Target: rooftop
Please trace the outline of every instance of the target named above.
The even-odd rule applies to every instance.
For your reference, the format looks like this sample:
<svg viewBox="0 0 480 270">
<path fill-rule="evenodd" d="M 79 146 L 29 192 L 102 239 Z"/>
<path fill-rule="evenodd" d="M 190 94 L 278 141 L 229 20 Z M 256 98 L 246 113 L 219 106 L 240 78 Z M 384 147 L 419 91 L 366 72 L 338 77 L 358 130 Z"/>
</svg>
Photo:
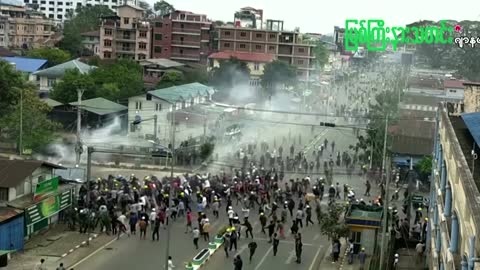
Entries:
<svg viewBox="0 0 480 270">
<path fill-rule="evenodd" d="M 15 0 L 0 0 L 0 5 L 4 5 L 20 7 L 24 7 L 25 5 L 23 1 Z"/>
<path fill-rule="evenodd" d="M 218 52 L 210 55 L 209 58 L 213 59 L 228 60 L 232 58 L 235 58 L 241 61 L 252 62 L 256 62 L 267 63 L 273 61 L 275 57 L 273 54 L 260 53 L 238 52 Z"/>
<path fill-rule="evenodd" d="M 17 55 L 17 54 L 3 47 L 0 47 L 0 56 L 3 57 L 13 57 Z"/>
<path fill-rule="evenodd" d="M 44 99 L 40 99 L 48 105 L 53 108 L 59 106 L 63 105 L 63 104 L 55 100 L 48 98 Z"/>
<path fill-rule="evenodd" d="M 45 76 L 51 78 L 59 78 L 63 77 L 66 71 L 71 69 L 75 69 L 79 71 L 80 73 L 84 74 L 88 73 L 97 67 L 91 66 L 79 61 L 80 60 L 73 60 L 39 71 L 32 73 L 35 75 L 41 76 Z"/>
<path fill-rule="evenodd" d="M 202 96 L 207 96 L 213 93 L 213 88 L 199 83 L 190 83 L 187 84 L 165 88 L 149 91 L 148 94 L 159 99 L 165 100 L 170 103 L 178 102 L 188 100 L 195 97 Z"/>
<path fill-rule="evenodd" d="M 103 98 L 94 98 L 92 99 L 86 100 L 82 100 L 81 104 L 81 108 L 92 113 L 99 115 L 105 115 L 119 112 L 128 109 L 126 106 L 119 104 Z M 72 103 L 68 103 L 73 106 L 77 106 L 79 102 L 70 102 Z"/>
<path fill-rule="evenodd" d="M 13 208 L 9 207 L 0 207 L 0 223 L 16 216 L 24 212 L 23 211 L 23 210 Z"/>
<path fill-rule="evenodd" d="M 82 37 L 83 36 L 99 37 L 100 35 L 100 31 L 98 30 L 94 30 L 96 31 L 92 31 L 81 33 Z"/>
<path fill-rule="evenodd" d="M 16 67 L 16 70 L 19 71 L 28 73 L 32 73 L 37 71 L 44 67 L 47 63 L 47 59 L 39 59 L 22 57 L 18 57 L 14 56 L 15 57 L 1 57 L 2 60 L 12 63 L 14 63 Z"/>
<path fill-rule="evenodd" d="M 185 66 L 185 64 L 168 59 L 162 58 L 159 58 L 155 59 L 148 59 L 142 60 L 138 63 L 143 66 L 154 65 L 159 66 L 164 68 L 168 68 Z"/>
<path fill-rule="evenodd" d="M 466 81 L 462 80 L 451 80 L 447 79 L 445 80 L 444 81 L 444 88 L 464 89 L 465 88 L 464 83 L 466 83 Z"/>
<path fill-rule="evenodd" d="M 37 169 L 42 166 L 57 169 L 65 169 L 64 167 L 51 163 L 43 161 L 35 160 L 12 160 L 0 159 L 0 187 L 8 188 L 17 186 L 29 176 Z"/>
</svg>

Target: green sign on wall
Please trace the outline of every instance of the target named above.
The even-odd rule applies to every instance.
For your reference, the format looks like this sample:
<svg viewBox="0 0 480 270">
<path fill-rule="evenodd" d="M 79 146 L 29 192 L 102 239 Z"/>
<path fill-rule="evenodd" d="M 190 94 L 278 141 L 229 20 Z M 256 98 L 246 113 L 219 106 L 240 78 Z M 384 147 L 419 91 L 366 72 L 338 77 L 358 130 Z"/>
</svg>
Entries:
<svg viewBox="0 0 480 270">
<path fill-rule="evenodd" d="M 58 189 L 59 183 L 59 178 L 57 177 L 52 178 L 52 179 L 41 182 L 37 184 L 34 197 L 34 201 L 38 202 L 39 201 L 56 193 Z"/>
<path fill-rule="evenodd" d="M 27 208 L 25 212 L 26 216 L 26 225 L 27 227 L 31 225 L 39 222 L 51 216 L 68 207 L 72 204 L 72 192 L 73 191 L 69 190 L 62 193 L 45 199 L 33 206 Z"/>
</svg>

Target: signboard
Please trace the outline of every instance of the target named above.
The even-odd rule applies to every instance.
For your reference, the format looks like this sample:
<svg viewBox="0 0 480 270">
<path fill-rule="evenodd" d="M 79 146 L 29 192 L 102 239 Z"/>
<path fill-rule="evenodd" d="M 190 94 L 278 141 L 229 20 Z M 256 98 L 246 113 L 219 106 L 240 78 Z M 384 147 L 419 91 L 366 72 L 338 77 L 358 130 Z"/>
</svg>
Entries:
<svg viewBox="0 0 480 270">
<path fill-rule="evenodd" d="M 411 200 L 414 203 L 423 203 L 423 196 L 419 195 L 412 195 Z"/>
<path fill-rule="evenodd" d="M 41 182 L 37 184 L 34 197 L 34 201 L 37 202 L 56 193 L 58 189 L 59 183 L 59 178 L 57 177 L 52 178 L 52 179 Z"/>
<path fill-rule="evenodd" d="M 38 222 L 53 215 L 62 210 L 70 206 L 72 202 L 72 194 L 71 189 L 60 194 L 55 195 L 45 199 L 35 205 L 30 207 L 26 209 L 25 214 L 26 212 L 26 224 L 27 226 Z"/>
</svg>

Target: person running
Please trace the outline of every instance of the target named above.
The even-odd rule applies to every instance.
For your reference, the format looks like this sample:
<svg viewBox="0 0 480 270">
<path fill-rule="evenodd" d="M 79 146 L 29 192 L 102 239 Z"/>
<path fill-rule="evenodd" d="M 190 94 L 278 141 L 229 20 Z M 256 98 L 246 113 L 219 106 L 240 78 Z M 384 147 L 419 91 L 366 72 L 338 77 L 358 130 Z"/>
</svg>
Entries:
<svg viewBox="0 0 480 270">
<path fill-rule="evenodd" d="M 251 264 L 252 258 L 255 252 L 257 247 L 257 243 L 253 241 L 248 244 L 248 247 L 250 251 L 249 261 Z"/>
<path fill-rule="evenodd" d="M 276 224 L 275 223 L 272 219 L 270 222 L 270 223 L 267 228 L 268 228 L 269 243 L 273 242 L 272 241 L 272 236 L 274 235 L 275 227 Z"/>
<path fill-rule="evenodd" d="M 127 234 L 129 237 L 130 235 L 127 231 L 126 227 L 127 221 L 127 219 L 124 213 L 122 213 L 118 218 L 119 228 L 118 235 L 117 239 L 119 239 L 122 233 Z"/>
<path fill-rule="evenodd" d="M 299 265 L 301 262 L 301 257 L 303 246 L 301 235 L 299 232 L 295 237 L 295 245 L 296 261 Z"/>
<path fill-rule="evenodd" d="M 232 229 L 230 235 L 230 248 L 229 250 L 231 251 L 233 247 L 234 245 L 235 247 L 235 251 L 237 251 L 237 243 L 238 235 L 236 231 L 234 230 L 236 229 Z M 233 226 L 232 228 L 234 228 Z"/>
<path fill-rule="evenodd" d="M 298 225 L 300 225 L 301 228 L 303 228 L 303 219 L 304 213 L 302 209 L 300 208 L 298 208 L 296 215 L 296 221 Z"/>
<path fill-rule="evenodd" d="M 196 249 L 198 249 L 199 248 L 198 243 L 200 235 L 200 232 L 197 227 L 195 227 L 192 232 L 193 236 L 193 242 Z"/>
<path fill-rule="evenodd" d="M 208 217 L 207 219 L 205 219 L 203 226 L 203 232 L 204 240 L 208 242 L 210 239 L 209 235 L 211 227 L 209 221 Z"/>
<path fill-rule="evenodd" d="M 240 256 L 241 255 L 237 255 L 234 260 L 233 262 L 234 266 L 234 270 L 242 270 L 243 264 L 243 262 Z"/>
<path fill-rule="evenodd" d="M 172 257 L 170 255 L 168 258 L 168 270 L 173 270 L 175 267 L 173 263 Z"/>
<path fill-rule="evenodd" d="M 247 228 L 245 232 L 246 238 L 248 238 L 250 232 L 250 236 L 251 236 L 253 240 L 254 236 L 253 238 L 253 228 L 251 224 L 248 220 L 248 219 L 247 217 L 242 225 L 246 227 Z"/>
<path fill-rule="evenodd" d="M 186 219 L 186 229 L 185 233 L 188 233 L 190 228 L 191 231 L 192 229 L 192 214 L 190 210 L 187 210 Z"/>
<path fill-rule="evenodd" d="M 45 265 L 45 259 L 41 259 L 40 262 L 41 263 L 37 263 L 34 268 L 34 270 L 45 270 L 47 269 Z"/>
<path fill-rule="evenodd" d="M 280 241 L 277 235 L 277 234 L 276 232 L 273 236 L 273 256 L 276 256 L 278 249 L 279 243 Z"/>
<path fill-rule="evenodd" d="M 265 229 L 267 222 L 267 218 L 264 214 L 264 212 L 261 212 L 260 215 L 259 220 L 260 218 L 260 223 L 262 228 L 261 232 L 265 234 L 266 234 Z"/>
<path fill-rule="evenodd" d="M 226 257 L 229 258 L 229 252 L 228 252 L 231 245 L 230 234 L 231 234 L 231 230 L 229 229 L 227 229 L 227 233 L 223 236 L 224 242 L 224 249 Z"/>
<path fill-rule="evenodd" d="M 160 220 L 158 216 L 153 222 L 152 227 L 152 241 L 155 241 L 155 237 L 158 242 L 159 240 L 159 236 L 160 224 Z"/>
<path fill-rule="evenodd" d="M 310 205 L 307 204 L 306 207 L 306 224 L 307 228 L 310 222 L 313 226 L 314 222 L 312 220 L 312 210 L 310 206 Z"/>
<path fill-rule="evenodd" d="M 65 268 L 63 263 L 61 263 L 60 262 L 59 267 L 56 268 L 56 270 L 66 270 L 66 268 Z"/>
</svg>

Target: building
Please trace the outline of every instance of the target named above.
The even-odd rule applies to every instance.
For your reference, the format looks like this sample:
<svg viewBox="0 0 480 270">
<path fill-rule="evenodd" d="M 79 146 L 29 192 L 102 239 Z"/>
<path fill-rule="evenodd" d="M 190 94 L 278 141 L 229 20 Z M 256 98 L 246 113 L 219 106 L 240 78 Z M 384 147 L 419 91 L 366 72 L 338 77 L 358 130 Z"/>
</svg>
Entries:
<svg viewBox="0 0 480 270">
<path fill-rule="evenodd" d="M 208 20 L 206 15 L 192 13 L 185 11 L 175 11 L 161 18 L 154 19 L 152 53 L 152 58 L 164 58 L 171 59 L 176 61 L 191 62 L 203 64 L 207 64 L 207 58 L 212 50 L 211 41 L 212 22 Z"/>
<path fill-rule="evenodd" d="M 36 81 L 37 77 L 33 75 L 32 74 L 43 69 L 47 66 L 48 62 L 46 59 L 40 59 L 21 57 L 16 56 L 14 57 L 0 57 L 0 60 L 2 60 L 6 61 L 10 63 L 14 66 L 16 70 L 24 74 L 25 78 L 31 81 Z"/>
<path fill-rule="evenodd" d="M 295 31 L 283 31 L 283 21 L 267 20 L 266 28 L 262 29 L 256 29 L 231 26 L 217 26 L 218 36 L 218 52 L 239 52 L 269 54 L 273 54 L 275 59 L 286 62 L 296 67 L 299 80 L 306 81 L 311 80 L 311 75 L 315 69 L 313 62 L 315 58 L 312 48 L 316 45 L 314 45 L 303 42 L 301 34 Z"/>
<path fill-rule="evenodd" d="M 242 27 L 247 28 L 262 29 L 263 27 L 263 10 L 261 9 L 257 9 L 250 7 L 246 7 L 242 8 L 234 14 L 234 18 L 233 22 L 236 27 Z"/>
<path fill-rule="evenodd" d="M 464 111 L 465 113 L 478 112 L 480 111 L 480 83 L 470 82 L 466 82 L 462 84 L 465 86 L 464 93 Z"/>
<path fill-rule="evenodd" d="M 119 119 L 121 128 L 126 128 L 126 119 L 127 107 L 122 105 L 100 97 L 82 101 L 80 106 L 82 110 L 82 123 L 89 129 L 97 129 L 102 127 L 106 124 L 113 121 L 117 116 Z M 71 123 L 75 121 L 76 115 L 70 113 L 68 121 L 60 121 L 67 127 Z M 71 102 L 66 110 L 75 111 L 78 106 L 78 102 Z M 62 110 L 61 108 L 57 110 Z"/>
<path fill-rule="evenodd" d="M 475 262 L 480 255 L 480 207 L 479 199 L 480 175 L 478 168 L 480 164 L 477 159 L 477 153 L 479 153 L 480 134 L 478 128 L 480 120 L 480 113 L 476 112 L 470 113 L 458 114 L 453 103 L 441 103 L 437 113 L 437 125 L 435 138 L 434 157 L 432 168 L 432 175 L 429 218 L 429 235 L 426 248 L 431 250 L 431 255 L 429 259 L 429 268 L 449 270 L 454 269 L 480 269 L 480 264 Z M 465 99 L 465 108 L 468 102 Z"/>
<path fill-rule="evenodd" d="M 128 3 L 137 6 L 139 1 L 135 0 L 101 0 L 103 1 L 82 0 L 24 0 L 24 3 L 28 5 L 37 5 L 39 6 L 38 10 L 44 14 L 48 18 L 54 20 L 58 23 L 64 22 L 67 18 L 68 12 L 75 12 L 76 8 L 81 7 L 86 7 L 98 5 L 105 5 L 109 7 L 112 11 L 116 11 L 117 7 Z"/>
<path fill-rule="evenodd" d="M 48 92 L 52 89 L 54 84 L 61 81 L 67 70 L 78 70 L 80 73 L 85 74 L 90 72 L 97 67 L 91 66 L 77 60 L 73 60 L 45 69 L 37 71 L 32 74 L 31 80 L 35 82 L 39 88 L 39 92 L 41 97 L 48 97 Z"/>
<path fill-rule="evenodd" d="M 102 18 L 100 30 L 100 39 L 98 55 L 99 55 L 101 59 L 117 59 L 121 58 L 125 59 L 140 60 L 151 58 L 151 24 L 143 19 L 144 15 L 144 10 L 135 6 L 123 5 L 117 8 L 117 16 L 111 16 Z"/>
<path fill-rule="evenodd" d="M 228 60 L 232 58 L 238 59 L 239 61 L 246 62 L 248 67 L 250 71 L 250 86 L 255 87 L 260 87 L 261 77 L 263 73 L 264 68 L 267 63 L 271 62 L 275 59 L 275 55 L 271 54 L 261 53 L 239 52 L 227 52 L 220 52 L 214 53 L 209 56 L 209 62 L 208 69 L 209 71 L 214 68 L 219 67 L 221 61 Z"/>
<path fill-rule="evenodd" d="M 197 83 L 192 83 L 149 91 L 147 95 L 142 95 L 129 98 L 128 107 L 128 122 L 131 124 L 138 116 L 143 121 L 137 125 L 130 125 L 128 134 L 132 137 L 152 138 L 155 133 L 154 126 L 154 117 L 157 116 L 157 135 L 160 140 L 168 144 L 171 132 L 171 122 L 169 119 L 169 114 L 173 109 L 173 104 L 175 104 L 176 111 L 180 111 L 187 108 L 203 103 L 210 99 L 214 91 L 211 87 Z M 185 131 L 185 127 L 178 128 Z"/>
<path fill-rule="evenodd" d="M 98 55 L 99 51 L 100 37 L 100 31 L 89 31 L 91 32 L 86 32 L 81 34 L 82 38 L 83 38 L 82 43 L 85 49 L 86 49 L 94 55 Z"/>
<path fill-rule="evenodd" d="M 160 58 L 156 59 L 146 59 L 139 62 L 143 69 L 143 78 L 145 86 L 149 88 L 155 87 L 160 81 L 163 75 L 167 72 L 179 72 L 183 74 L 183 70 L 182 67 L 185 67 L 185 64 L 167 59 Z"/>
</svg>

